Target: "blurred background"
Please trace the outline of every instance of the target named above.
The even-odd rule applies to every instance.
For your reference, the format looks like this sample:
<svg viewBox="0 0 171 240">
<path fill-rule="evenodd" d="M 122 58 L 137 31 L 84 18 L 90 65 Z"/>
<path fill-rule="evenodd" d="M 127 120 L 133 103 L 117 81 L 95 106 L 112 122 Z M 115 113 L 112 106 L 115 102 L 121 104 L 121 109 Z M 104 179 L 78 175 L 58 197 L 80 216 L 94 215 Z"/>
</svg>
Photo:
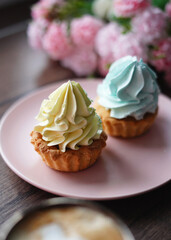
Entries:
<svg viewBox="0 0 171 240">
<path fill-rule="evenodd" d="M 29 18 L 30 20 L 30 11 L 31 5 L 35 3 L 37 1 L 35 0 L 0 0 L 0 28 L 1 30 L 12 25 L 21 23 L 22 22 L 27 21 Z"/>
<path fill-rule="evenodd" d="M 136 0 L 131 13 L 127 13 L 125 2 L 121 0 L 126 12 L 116 12 L 121 10 L 117 0 L 113 9 L 114 0 L 67 0 L 69 1 L 57 0 L 38 1 L 36 0 L 0 0 L 0 72 L 3 77 L 0 81 L 3 85 L 5 96 L 8 91 L 9 84 L 15 84 L 15 87 L 20 89 L 20 95 L 46 84 L 59 80 L 76 77 L 105 77 L 112 62 L 125 55 L 136 55 L 149 63 L 158 73 L 158 82 L 163 93 L 171 97 L 171 78 L 170 73 L 171 65 L 171 61 L 169 56 L 171 51 L 170 24 L 170 3 L 166 14 L 166 6 L 170 0 L 152 0 L 149 8 L 144 5 L 142 13 L 137 10 L 139 4 Z M 54 25 L 52 36 L 49 30 L 52 23 L 57 22 L 60 29 L 60 22 L 66 21 L 71 32 L 67 35 L 59 37 L 59 41 Z M 88 49 L 86 41 L 91 41 L 93 46 Z M 72 42 L 73 54 L 70 54 L 70 47 L 68 42 Z M 81 32 L 86 27 L 89 32 L 85 32 L 85 37 Z M 14 94 L 17 99 L 19 97 L 18 90 L 13 90 L 17 92 Z M 46 10 L 46 15 L 41 15 L 43 10 Z M 51 38 L 54 38 L 55 45 L 52 44 Z M 63 2 L 67 3 L 65 7 L 63 9 Z M 64 45 L 61 37 L 66 40 Z M 143 0 L 145 5 L 149 0 Z M 48 7 L 43 5 L 47 1 Z M 90 17 L 84 18 L 88 13 Z M 112 39 L 117 38 L 117 43 Z M 152 15 L 151 20 L 148 15 Z M 43 36 L 47 36 L 45 41 Z M 79 46 L 80 43 L 86 45 Z M 145 42 L 148 36 L 148 42 Z M 74 33 L 74 25 L 76 30 Z M 107 45 L 109 49 L 105 49 Z M 144 31 L 143 35 L 140 33 Z M 90 35 L 89 39 L 86 37 Z M 135 30 L 135 33 L 131 32 Z"/>
</svg>

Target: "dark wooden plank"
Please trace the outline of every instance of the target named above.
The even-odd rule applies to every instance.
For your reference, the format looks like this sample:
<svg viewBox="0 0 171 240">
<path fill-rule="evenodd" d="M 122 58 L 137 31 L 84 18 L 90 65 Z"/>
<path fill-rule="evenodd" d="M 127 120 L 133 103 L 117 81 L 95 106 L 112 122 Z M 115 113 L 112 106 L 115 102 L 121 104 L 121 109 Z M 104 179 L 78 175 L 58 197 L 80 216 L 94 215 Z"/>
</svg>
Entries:
<svg viewBox="0 0 171 240">
<path fill-rule="evenodd" d="M 101 203 L 103 204 L 111 209 L 121 217 L 125 221 L 132 231 L 136 239 L 143 240 L 170 240 L 171 232 L 171 193 L 171 182 L 168 183 L 152 191 L 134 197 L 123 199 L 110 201 Z"/>
<path fill-rule="evenodd" d="M 0 224 L 9 218 L 16 210 L 20 210 L 27 207 L 31 206 L 39 200 L 39 201 L 47 198 L 53 196 L 32 186 L 21 179 L 12 172 L 7 166 L 2 159 L 2 157 L 0 157 L 0 183 L 1 181 L 0 188 Z"/>
</svg>

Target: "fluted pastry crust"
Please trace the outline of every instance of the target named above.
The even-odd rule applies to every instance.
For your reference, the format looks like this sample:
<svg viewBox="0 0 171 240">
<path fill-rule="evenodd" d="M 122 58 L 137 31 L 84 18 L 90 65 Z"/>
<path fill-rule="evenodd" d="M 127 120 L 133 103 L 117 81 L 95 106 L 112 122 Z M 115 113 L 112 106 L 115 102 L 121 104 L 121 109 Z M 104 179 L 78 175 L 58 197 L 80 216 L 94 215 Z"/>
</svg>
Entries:
<svg viewBox="0 0 171 240">
<path fill-rule="evenodd" d="M 68 149 L 64 152 L 62 152 L 55 146 L 48 146 L 46 142 L 42 139 L 42 135 L 36 131 L 32 131 L 31 134 L 31 142 L 34 146 L 35 150 L 39 153 L 43 160 L 49 167 L 59 171 L 68 172 L 77 172 L 79 171 L 87 168 L 94 164 L 99 156 L 103 147 L 105 147 L 106 143 L 107 136 L 104 132 L 101 134 L 100 139 L 94 140 L 92 144 L 87 146 L 82 146 L 77 150 Z"/>
<path fill-rule="evenodd" d="M 158 108 L 154 114 L 153 113 L 149 113 L 145 114 L 144 118 L 140 120 L 137 120 L 132 117 L 128 117 L 123 119 L 118 119 L 111 117 L 110 116 L 110 110 L 108 110 L 104 107 L 98 104 L 98 98 L 97 98 L 94 103 L 94 106 L 93 106 L 96 110 L 97 114 L 101 117 L 104 131 L 109 135 L 116 137 L 129 138 L 131 138 L 142 135 L 144 133 L 151 127 L 157 115 L 158 110 Z"/>
</svg>

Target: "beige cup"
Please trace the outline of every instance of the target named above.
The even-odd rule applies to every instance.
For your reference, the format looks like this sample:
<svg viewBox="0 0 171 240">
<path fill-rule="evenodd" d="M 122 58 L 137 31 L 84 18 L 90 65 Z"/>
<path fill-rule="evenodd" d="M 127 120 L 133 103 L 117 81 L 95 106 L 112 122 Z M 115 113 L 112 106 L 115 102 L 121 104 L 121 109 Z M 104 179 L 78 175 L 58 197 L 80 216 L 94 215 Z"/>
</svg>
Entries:
<svg viewBox="0 0 171 240">
<path fill-rule="evenodd" d="M 108 210 L 97 204 L 91 202 L 79 200 L 63 198 L 53 198 L 43 202 L 38 206 L 32 208 L 22 213 L 17 213 L 5 223 L 3 225 L 0 232 L 0 240 L 54 240 L 58 239 L 63 240 L 135 240 L 132 234 L 126 225 L 115 215 Z"/>
</svg>

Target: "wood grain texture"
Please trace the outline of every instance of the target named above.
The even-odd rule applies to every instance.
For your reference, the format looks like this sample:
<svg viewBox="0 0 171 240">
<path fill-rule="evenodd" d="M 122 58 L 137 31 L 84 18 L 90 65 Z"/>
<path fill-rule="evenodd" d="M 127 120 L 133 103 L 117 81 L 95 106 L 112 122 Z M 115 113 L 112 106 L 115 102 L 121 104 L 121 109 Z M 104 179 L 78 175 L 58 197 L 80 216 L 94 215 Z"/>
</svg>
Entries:
<svg viewBox="0 0 171 240">
<path fill-rule="evenodd" d="M 53 82 L 74 77 L 74 74 L 70 71 L 61 67 L 58 63 L 51 62 L 43 53 L 34 51 L 28 46 L 25 33 L 23 32 L 0 40 L 0 117 L 15 100 L 27 93 L 43 85 Z M 159 188 L 147 193 L 134 197 L 110 201 L 99 201 L 99 203 L 105 206 L 120 216 L 130 228 L 134 235 L 136 240 L 171 240 L 171 234 L 171 182 L 169 182 Z M 0 225 L 6 220 L 17 210 L 21 210 L 40 202 L 45 199 L 55 196 L 34 187 L 22 180 L 11 171 L 0 156 Z"/>
</svg>

